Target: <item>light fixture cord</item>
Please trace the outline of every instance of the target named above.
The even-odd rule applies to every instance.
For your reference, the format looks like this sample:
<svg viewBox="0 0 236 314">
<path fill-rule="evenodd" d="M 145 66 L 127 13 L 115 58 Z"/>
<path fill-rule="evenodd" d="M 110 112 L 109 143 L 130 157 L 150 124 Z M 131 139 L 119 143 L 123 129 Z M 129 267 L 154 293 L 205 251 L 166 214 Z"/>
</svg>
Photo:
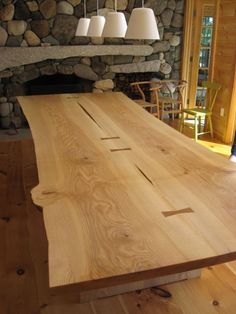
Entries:
<svg viewBox="0 0 236 314">
<path fill-rule="evenodd" d="M 97 15 L 99 15 L 99 0 L 97 0 Z"/>
<path fill-rule="evenodd" d="M 84 16 L 86 19 L 86 10 L 87 12 L 86 5 L 86 0 L 84 0 Z"/>
<path fill-rule="evenodd" d="M 144 9 L 144 0 L 142 0 L 142 6 Z"/>
<path fill-rule="evenodd" d="M 114 8 L 116 13 L 117 11 L 117 0 L 115 0 L 115 7 Z"/>
</svg>

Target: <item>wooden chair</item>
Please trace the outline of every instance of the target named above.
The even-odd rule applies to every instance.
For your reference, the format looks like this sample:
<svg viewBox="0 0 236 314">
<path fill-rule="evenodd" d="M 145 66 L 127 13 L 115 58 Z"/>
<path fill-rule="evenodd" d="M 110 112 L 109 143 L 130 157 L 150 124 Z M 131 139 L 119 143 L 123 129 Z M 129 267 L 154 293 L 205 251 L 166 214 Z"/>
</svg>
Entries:
<svg viewBox="0 0 236 314">
<path fill-rule="evenodd" d="M 173 119 L 174 119 L 176 114 L 180 114 L 182 112 L 183 106 L 183 92 L 187 85 L 187 82 L 183 80 L 162 80 L 161 82 L 160 80 L 161 86 L 154 87 L 152 90 L 157 92 L 158 94 L 159 107 L 160 115 L 160 119 L 163 120 L 165 114 L 169 115 Z"/>
<path fill-rule="evenodd" d="M 141 82 L 135 82 L 130 84 L 131 87 L 136 91 L 138 91 L 139 95 L 140 97 L 141 95 L 141 99 L 132 99 L 143 108 L 153 115 L 158 118 L 160 117 L 159 106 L 158 95 L 158 91 L 161 86 L 160 82 L 158 81 L 145 81 Z M 148 98 L 147 96 L 148 93 Z"/>
<path fill-rule="evenodd" d="M 212 112 L 216 97 L 221 87 L 221 85 L 215 82 L 203 81 L 202 83 L 202 87 L 203 87 L 199 102 L 199 106 L 197 107 L 187 109 L 183 109 L 183 113 L 181 119 L 180 128 L 180 132 L 182 132 L 185 125 L 185 114 L 194 116 L 194 125 L 195 141 L 197 141 L 199 135 L 210 133 L 212 138 L 213 136 L 213 130 L 212 121 L 211 116 L 212 118 Z M 204 130 L 205 131 L 201 132 L 201 121 L 203 117 L 204 119 Z M 209 126 L 209 131 L 208 129 Z"/>
</svg>

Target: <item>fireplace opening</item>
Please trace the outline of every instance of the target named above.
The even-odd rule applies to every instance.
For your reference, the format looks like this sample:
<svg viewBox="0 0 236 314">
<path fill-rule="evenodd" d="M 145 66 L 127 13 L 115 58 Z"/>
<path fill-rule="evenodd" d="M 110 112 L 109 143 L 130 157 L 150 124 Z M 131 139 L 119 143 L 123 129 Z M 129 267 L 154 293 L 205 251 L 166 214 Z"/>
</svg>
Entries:
<svg viewBox="0 0 236 314">
<path fill-rule="evenodd" d="M 135 90 L 129 85 L 134 82 L 146 81 L 150 81 L 154 79 L 162 80 L 165 78 L 163 74 L 159 72 L 149 72 L 143 73 L 137 72 L 139 73 L 119 74 L 117 74 L 115 78 L 115 82 L 116 88 L 117 91 L 121 91 L 126 94 L 129 98 L 134 99 L 139 99 L 140 97 L 140 93 L 136 90 Z M 147 100 L 148 101 L 150 101 L 149 96 L 150 98 L 150 93 L 148 84 L 147 86 L 144 85 L 142 89 L 144 93 Z"/>
<path fill-rule="evenodd" d="M 54 94 L 75 93 L 92 92 L 93 86 L 93 81 L 81 78 L 73 74 L 71 75 L 56 74 L 56 75 L 45 76 L 41 76 L 33 80 L 29 81 L 24 84 L 24 95 L 35 95 Z"/>
<path fill-rule="evenodd" d="M 30 80 L 35 73 L 32 74 L 28 71 L 25 72 L 27 73 L 19 74 L 12 78 L 6 78 L 2 80 L 5 85 L 5 91 L 4 93 L 9 100 L 6 104 L 9 113 L 2 116 L 0 114 L 0 128 L 9 129 L 14 123 L 14 128 L 18 128 L 27 126 L 27 123 L 19 104 L 14 96 L 35 95 L 64 94 L 67 93 L 80 93 L 93 92 L 95 80 L 90 80 L 78 77 L 74 74 L 69 74 L 69 75 L 58 73 L 51 75 L 42 75 Z M 149 72 L 145 73 L 118 73 L 113 77 L 114 91 L 120 91 L 122 92 L 132 99 L 137 99 L 141 97 L 130 85 L 130 83 L 140 81 L 147 81 L 154 78 L 160 80 L 164 78 L 162 74 L 158 72 Z M 148 102 L 150 94 L 149 90 L 144 91 Z M 39 70 L 36 74 L 40 75 Z M 10 106 L 7 104 L 10 103 Z"/>
<path fill-rule="evenodd" d="M 94 80 L 83 79 L 73 74 L 67 75 L 58 73 L 53 75 L 46 75 L 40 76 L 32 80 L 29 80 L 25 82 L 20 82 L 20 75 L 17 79 L 10 81 L 8 78 L 4 79 L 6 84 L 5 91 L 6 98 L 10 100 L 0 104 L 0 129 L 12 129 L 15 133 L 17 128 L 28 127 L 28 124 L 20 106 L 15 96 L 40 95 L 58 94 L 75 93 L 81 93 L 92 92 L 93 90 Z M 23 74 L 21 78 L 25 78 Z M 4 112 L 4 115 L 1 113 Z"/>
</svg>

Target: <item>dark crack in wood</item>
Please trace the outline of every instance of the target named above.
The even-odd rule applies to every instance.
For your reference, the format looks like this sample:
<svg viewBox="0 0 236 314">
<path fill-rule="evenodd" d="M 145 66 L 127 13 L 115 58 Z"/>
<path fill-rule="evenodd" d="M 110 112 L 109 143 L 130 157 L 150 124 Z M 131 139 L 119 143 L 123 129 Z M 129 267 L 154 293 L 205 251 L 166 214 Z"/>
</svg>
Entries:
<svg viewBox="0 0 236 314">
<path fill-rule="evenodd" d="M 98 127 L 102 129 L 102 128 L 98 123 L 88 111 L 78 102 L 78 104 L 81 108 L 89 117 Z"/>
<path fill-rule="evenodd" d="M 153 183 L 151 179 L 138 167 L 140 166 L 135 165 L 139 172 L 144 176 L 147 181 L 149 181 L 153 186 Z"/>
</svg>

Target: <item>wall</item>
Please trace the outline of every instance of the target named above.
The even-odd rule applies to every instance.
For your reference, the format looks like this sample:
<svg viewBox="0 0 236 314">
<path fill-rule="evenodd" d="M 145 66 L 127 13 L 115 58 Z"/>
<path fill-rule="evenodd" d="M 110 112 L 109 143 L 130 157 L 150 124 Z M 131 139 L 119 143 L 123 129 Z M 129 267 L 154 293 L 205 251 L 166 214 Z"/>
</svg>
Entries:
<svg viewBox="0 0 236 314">
<path fill-rule="evenodd" d="M 137 72 L 137 67 L 140 72 L 155 73 L 163 78 L 179 78 L 180 74 L 181 47 L 182 43 L 184 0 L 149 0 L 145 1 L 145 6 L 153 8 L 156 16 L 161 39 L 160 41 L 138 41 L 110 38 L 97 38 L 75 37 L 75 32 L 79 17 L 83 17 L 83 1 L 79 0 L 56 1 L 54 0 L 19 0 L 15 1 L 11 0 L 2 0 L 0 3 L 0 47 L 37 47 L 41 46 L 47 48 L 48 46 L 89 45 L 129 45 L 146 44 L 151 45 L 153 51 L 151 55 L 147 56 L 135 56 L 131 55 L 121 56 L 98 56 L 85 58 L 78 58 L 73 60 L 50 60 L 49 68 L 46 69 L 47 75 L 55 74 L 55 72 L 73 73 L 84 78 L 89 75 L 89 78 L 93 77 L 94 81 L 113 80 L 115 91 L 116 89 L 116 78 L 118 72 L 119 74 L 119 79 L 124 79 L 127 73 Z M 9 120 L 11 119 L 10 113 L 11 109 L 17 106 L 14 98 L 6 93 L 8 84 L 14 83 L 23 79 L 35 77 L 42 75 L 41 68 L 43 64 L 31 65 L 19 64 L 19 66 L 12 68 L 8 68 L 0 72 L 0 114 Z M 141 6 L 141 1 L 137 0 L 118 0 L 118 10 L 123 11 L 128 21 L 133 8 Z M 105 16 L 113 7 L 113 0 L 100 0 L 100 14 Z M 88 17 L 96 14 L 96 0 L 88 0 L 87 5 Z M 79 64 L 83 64 L 83 77 L 80 71 L 75 71 L 75 67 Z M 7 127 L 8 122 L 3 125 Z M 61 66 L 63 61 L 65 66 Z"/>
<path fill-rule="evenodd" d="M 231 142 L 234 132 L 234 128 L 236 104 L 236 98 L 235 91 L 236 79 L 235 75 L 236 67 L 236 0 L 219 0 L 218 15 L 218 20 L 216 44 L 216 50 L 214 64 L 214 69 L 213 80 L 220 83 L 222 86 L 221 92 L 220 90 L 214 109 L 213 118 L 214 133 L 222 140 L 227 143 Z M 224 111 L 224 116 L 219 115 L 222 107 Z"/>
</svg>

